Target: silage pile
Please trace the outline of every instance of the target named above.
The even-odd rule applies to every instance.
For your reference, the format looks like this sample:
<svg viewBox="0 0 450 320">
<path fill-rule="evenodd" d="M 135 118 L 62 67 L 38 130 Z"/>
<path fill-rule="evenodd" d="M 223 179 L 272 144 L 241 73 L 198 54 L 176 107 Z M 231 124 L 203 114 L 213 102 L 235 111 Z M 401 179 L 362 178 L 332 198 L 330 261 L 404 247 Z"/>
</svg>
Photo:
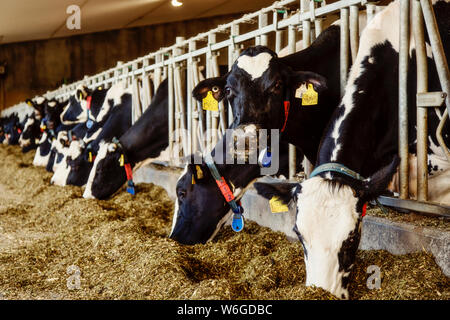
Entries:
<svg viewBox="0 0 450 320">
<path fill-rule="evenodd" d="M 151 184 L 139 185 L 134 199 L 122 189 L 113 199 L 103 201 L 82 199 L 82 189 L 75 187 L 60 187 L 49 185 L 51 174 L 42 169 L 31 166 L 33 152 L 22 156 L 19 148 L 0 146 L 0 222 L 0 298 L 13 299 L 335 299 L 331 295 L 320 289 L 304 287 L 305 274 L 302 250 L 300 244 L 287 241 L 284 235 L 248 222 L 243 232 L 236 234 L 228 227 L 221 231 L 214 241 L 205 245 L 184 246 L 166 238 L 171 228 L 173 204 L 163 189 Z M 432 256 L 426 253 L 395 256 L 383 251 L 360 252 L 357 258 L 354 280 L 350 289 L 352 297 L 358 299 L 450 299 L 449 281 L 435 263 Z M 382 273 L 381 290 L 369 290 L 365 283 L 370 275 L 366 273 L 368 265 L 378 265 Z M 76 283 L 74 270 L 80 270 L 78 287 Z"/>
</svg>

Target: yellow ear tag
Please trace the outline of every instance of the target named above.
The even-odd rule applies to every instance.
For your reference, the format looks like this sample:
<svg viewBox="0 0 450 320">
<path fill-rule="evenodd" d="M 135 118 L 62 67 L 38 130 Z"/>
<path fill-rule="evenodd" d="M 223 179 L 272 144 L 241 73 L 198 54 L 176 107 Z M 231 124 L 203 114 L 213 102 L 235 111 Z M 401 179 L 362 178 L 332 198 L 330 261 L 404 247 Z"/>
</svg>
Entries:
<svg viewBox="0 0 450 320">
<path fill-rule="evenodd" d="M 277 213 L 288 212 L 289 210 L 288 206 L 281 201 L 277 196 L 273 196 L 270 200 L 269 202 L 271 211 L 273 213 Z"/>
<path fill-rule="evenodd" d="M 27 103 L 29 106 L 33 106 L 31 102 L 29 101 Z"/>
<path fill-rule="evenodd" d="M 119 160 L 119 163 L 121 167 L 124 166 L 124 156 L 122 153 Z"/>
<path fill-rule="evenodd" d="M 92 152 L 89 152 L 88 155 L 88 160 L 91 164 L 92 162 Z"/>
<path fill-rule="evenodd" d="M 303 93 L 302 98 L 302 105 L 304 106 L 313 105 L 317 105 L 318 103 L 318 94 L 314 89 L 312 84 L 308 84 L 308 88 L 306 92 Z"/>
<path fill-rule="evenodd" d="M 198 165 L 196 165 L 196 169 L 197 177 L 198 179 L 202 179 L 203 177 L 203 172 L 200 166 Z"/>
<path fill-rule="evenodd" d="M 219 110 L 218 106 L 218 102 L 213 96 L 213 95 L 212 91 L 208 91 L 207 96 L 202 100 L 203 110 L 213 111 L 217 111 Z"/>
<path fill-rule="evenodd" d="M 195 183 L 195 179 L 193 173 L 192 175 L 192 185 L 196 184 Z"/>
<path fill-rule="evenodd" d="M 83 96 L 81 92 L 79 95 L 79 100 L 81 101 Z"/>
</svg>

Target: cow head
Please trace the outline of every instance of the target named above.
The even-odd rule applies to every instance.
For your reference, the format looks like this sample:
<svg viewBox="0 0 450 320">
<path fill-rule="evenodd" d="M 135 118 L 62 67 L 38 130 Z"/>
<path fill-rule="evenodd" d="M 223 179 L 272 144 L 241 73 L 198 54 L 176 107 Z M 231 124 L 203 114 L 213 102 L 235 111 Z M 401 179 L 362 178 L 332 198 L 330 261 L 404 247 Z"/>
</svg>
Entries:
<svg viewBox="0 0 450 320">
<path fill-rule="evenodd" d="M 302 85 L 311 84 L 318 93 L 326 88 L 326 80 L 321 76 L 315 73 L 304 71 L 294 71 L 284 62 L 283 58 L 278 58 L 276 54 L 266 47 L 257 46 L 246 49 L 234 63 L 229 73 L 222 77 L 206 79 L 198 84 L 193 91 L 193 95 L 197 100 L 202 101 L 210 91 L 214 98 L 219 101 L 225 98 L 231 103 L 234 119 L 232 128 L 242 125 L 254 124 L 266 129 L 282 129 L 285 119 L 283 104 L 287 100 L 293 101 L 296 90 Z"/>
<path fill-rule="evenodd" d="M 72 142 L 71 147 L 72 145 L 78 149 L 77 156 L 71 156 L 67 158 L 67 163 L 70 167 L 70 171 L 67 178 L 67 184 L 72 185 L 81 186 L 85 185 L 88 180 L 89 174 L 93 166 L 93 163 L 95 159 L 96 153 L 90 144 L 86 145 L 82 140 L 80 141 Z"/>
<path fill-rule="evenodd" d="M 19 118 L 17 114 L 13 113 L 5 122 L 3 128 L 5 135 L 5 140 L 2 142 L 5 144 L 14 145 L 18 144 L 20 136 L 22 132 L 23 128 Z"/>
<path fill-rule="evenodd" d="M 25 101 L 28 105 L 34 109 L 35 117 L 37 120 L 41 120 L 44 116 L 45 112 L 45 106 L 47 101 L 46 98 L 42 97 L 37 97 L 34 101 L 30 99 L 26 99 L 26 101 Z"/>
<path fill-rule="evenodd" d="M 75 94 L 70 96 L 68 101 L 63 111 L 60 116 L 61 122 L 66 125 L 74 124 L 84 122 L 87 120 L 87 112 L 86 114 L 87 105 L 86 98 L 91 94 L 91 90 L 85 86 L 81 86 L 76 89 Z"/>
<path fill-rule="evenodd" d="M 183 244 L 190 244 L 205 243 L 213 238 L 217 232 L 227 220 L 230 216 L 231 212 L 230 208 L 220 191 L 208 168 L 204 162 L 200 164 L 187 164 L 177 183 L 176 188 L 177 199 L 175 203 L 174 215 L 172 225 L 172 230 L 169 237 Z"/>
<path fill-rule="evenodd" d="M 19 139 L 19 143 L 24 153 L 36 147 L 39 142 L 40 136 L 41 135 L 40 128 L 40 122 L 35 118 L 34 114 L 30 116 L 26 120 L 23 131 Z"/>
<path fill-rule="evenodd" d="M 47 128 L 50 130 L 56 130 L 56 129 L 59 125 L 61 123 L 60 116 L 62 109 L 61 105 L 55 100 L 52 100 L 47 102 L 45 108 L 45 112 L 47 123 Z"/>
<path fill-rule="evenodd" d="M 124 167 L 120 166 L 120 159 L 123 153 L 118 143 L 101 141 L 99 144 L 99 150 L 90 173 L 83 196 L 85 198 L 90 198 L 105 199 L 109 197 L 121 187 L 126 181 L 126 175 Z"/>
<path fill-rule="evenodd" d="M 331 179 L 328 173 L 308 179 L 301 183 L 287 183 L 273 184 L 255 183 L 255 187 L 259 194 L 268 199 L 276 196 L 286 204 L 294 199 L 297 209 L 294 230 L 303 246 L 304 250 L 304 259 L 306 266 L 306 286 L 314 285 L 320 287 L 343 299 L 349 299 L 348 285 L 360 239 L 362 212 L 364 204 L 380 195 L 386 188 L 396 170 L 399 158 L 395 158 L 390 164 L 363 181 L 353 181 L 341 176 Z"/>
</svg>

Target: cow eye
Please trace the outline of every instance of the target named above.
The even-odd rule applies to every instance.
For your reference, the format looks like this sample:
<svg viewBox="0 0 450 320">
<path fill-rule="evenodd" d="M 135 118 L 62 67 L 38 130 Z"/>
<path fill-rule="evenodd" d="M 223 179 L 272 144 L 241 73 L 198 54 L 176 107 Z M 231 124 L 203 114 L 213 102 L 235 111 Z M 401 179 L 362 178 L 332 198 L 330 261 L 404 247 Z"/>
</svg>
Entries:
<svg viewBox="0 0 450 320">
<path fill-rule="evenodd" d="M 184 190 L 178 190 L 178 194 L 176 195 L 178 195 L 178 199 L 182 201 L 182 199 L 183 201 L 186 195 L 186 191 Z"/>
<path fill-rule="evenodd" d="M 282 81 L 280 80 L 278 80 L 273 87 L 273 89 L 271 90 L 276 91 L 280 91 L 282 87 Z"/>
<path fill-rule="evenodd" d="M 215 93 L 219 92 L 219 87 L 217 86 L 213 86 L 212 89 L 213 92 Z"/>
<path fill-rule="evenodd" d="M 230 97 L 232 94 L 233 93 L 231 88 L 230 87 L 226 87 L 225 89 L 225 93 L 227 97 Z"/>
</svg>

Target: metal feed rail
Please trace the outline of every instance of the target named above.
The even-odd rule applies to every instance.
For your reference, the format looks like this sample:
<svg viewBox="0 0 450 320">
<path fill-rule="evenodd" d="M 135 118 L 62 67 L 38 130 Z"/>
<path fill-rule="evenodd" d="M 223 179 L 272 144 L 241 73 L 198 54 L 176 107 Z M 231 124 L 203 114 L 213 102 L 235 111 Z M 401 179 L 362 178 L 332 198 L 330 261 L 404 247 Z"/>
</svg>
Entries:
<svg viewBox="0 0 450 320">
<path fill-rule="evenodd" d="M 275 35 L 274 50 L 278 53 L 286 44 L 290 53 L 295 52 L 297 34 L 301 31 L 304 49 L 322 32 L 322 20 L 332 14 L 338 13 L 340 17 L 341 38 L 340 61 L 341 95 L 343 95 L 351 62 L 355 60 L 359 42 L 359 24 L 358 13 L 361 8 L 366 9 L 368 23 L 381 7 L 364 0 L 347 0 L 337 1 L 331 4 L 309 0 L 286 0 L 276 2 L 268 7 L 188 39 L 177 37 L 175 44 L 126 63 L 118 62 L 117 66 L 69 85 L 65 85 L 44 95 L 48 99 L 55 98 L 61 101 L 68 98 L 78 86 L 84 85 L 92 87 L 101 86 L 108 87 L 123 80 L 133 91 L 133 122 L 137 120 L 149 104 L 156 89 L 163 79 L 168 78 L 169 98 L 169 146 L 171 158 L 177 159 L 197 151 L 211 150 L 233 120 L 231 108 L 220 103 L 219 111 L 203 111 L 200 103 L 193 99 L 190 93 L 195 86 L 202 78 L 200 71 L 202 60 L 206 61 L 206 77 L 219 76 L 218 54 L 226 53 L 229 69 L 238 56 L 245 42 L 254 41 L 254 44 L 269 45 L 269 35 Z M 406 209 L 437 214 L 450 215 L 450 208 L 427 202 L 427 141 L 426 108 L 418 107 L 417 119 L 418 149 L 418 201 L 408 200 L 408 157 L 406 77 L 408 57 L 410 0 L 401 0 L 400 29 L 399 80 L 399 153 L 402 159 L 400 167 L 400 198 L 379 197 L 381 203 Z M 423 9 L 426 25 L 444 93 L 450 93 L 448 67 L 437 30 L 430 0 L 413 0 L 414 26 L 414 35 L 418 43 L 423 43 L 423 24 L 420 15 Z M 426 54 L 425 59 L 419 45 L 417 54 L 418 68 L 418 100 L 426 91 Z M 295 176 L 295 148 L 290 146 L 289 154 L 290 158 L 289 177 Z M 443 115 L 437 134 L 438 139 L 445 150 L 441 133 L 447 114 Z M 254 30 L 240 34 L 240 26 L 246 24 L 254 24 Z M 312 165 L 307 162 L 303 164 L 307 175 L 311 172 Z M 224 33 L 228 36 L 225 40 L 217 41 Z M 450 111 L 449 95 L 445 101 Z M 287 41 L 283 43 L 287 32 Z M 201 42 L 206 45 L 198 47 Z"/>
</svg>

